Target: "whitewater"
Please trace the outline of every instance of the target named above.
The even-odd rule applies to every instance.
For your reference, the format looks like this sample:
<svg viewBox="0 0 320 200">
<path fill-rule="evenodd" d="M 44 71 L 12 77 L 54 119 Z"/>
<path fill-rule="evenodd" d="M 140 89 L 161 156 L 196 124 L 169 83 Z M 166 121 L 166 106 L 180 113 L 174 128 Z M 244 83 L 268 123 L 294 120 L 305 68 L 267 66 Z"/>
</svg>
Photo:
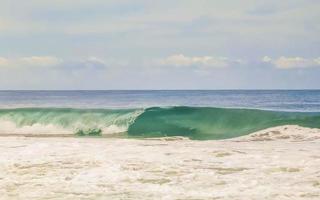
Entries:
<svg viewBox="0 0 320 200">
<path fill-rule="evenodd" d="M 290 125 L 270 128 L 244 136 L 226 140 L 208 140 L 204 141 L 190 140 L 184 137 L 168 137 L 141 139 L 108 138 L 104 139 L 93 137 L 86 138 L 78 137 L 0 137 L 0 199 L 102 199 L 215 199 L 260 200 L 293 200 L 320 199 L 320 147 L 320 130 Z"/>
</svg>

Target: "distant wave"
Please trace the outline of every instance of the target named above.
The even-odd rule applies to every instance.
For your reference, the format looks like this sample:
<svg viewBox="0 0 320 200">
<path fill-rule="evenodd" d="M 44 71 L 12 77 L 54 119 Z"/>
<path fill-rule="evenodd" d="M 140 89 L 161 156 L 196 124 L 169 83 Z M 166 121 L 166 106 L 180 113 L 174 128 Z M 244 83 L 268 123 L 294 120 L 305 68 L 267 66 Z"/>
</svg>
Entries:
<svg viewBox="0 0 320 200">
<path fill-rule="evenodd" d="M 320 113 L 300 112 L 286 112 L 246 109 L 217 108 L 209 107 L 188 107 L 180 106 L 178 107 L 155 107 L 144 109 L 78 109 L 56 108 L 28 108 L 6 109 L 0 109 L 0 134 L 45 135 L 51 134 L 58 135 L 73 135 L 73 134 L 82 136 L 105 135 L 124 133 L 129 137 L 135 137 L 142 138 L 149 137 L 182 136 L 197 140 L 224 139 L 237 137 L 270 127 L 282 125 L 298 125 L 313 128 L 320 128 Z"/>
</svg>

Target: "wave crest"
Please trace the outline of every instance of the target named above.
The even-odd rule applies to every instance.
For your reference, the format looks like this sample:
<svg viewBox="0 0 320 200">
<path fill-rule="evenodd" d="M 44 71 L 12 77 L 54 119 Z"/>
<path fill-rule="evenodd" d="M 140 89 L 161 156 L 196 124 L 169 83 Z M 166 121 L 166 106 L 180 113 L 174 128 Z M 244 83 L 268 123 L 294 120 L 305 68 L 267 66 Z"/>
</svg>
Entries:
<svg viewBox="0 0 320 200">
<path fill-rule="evenodd" d="M 58 134 L 69 135 L 75 134 L 82 135 L 105 135 L 126 132 L 131 123 L 135 120 L 135 118 L 144 111 L 141 109 L 122 109 L 118 110 L 100 109 L 75 109 L 53 108 L 23 108 L 19 109 L 6 109 L 0 110 L 0 134 L 21 134 L 44 135 L 51 134 L 60 135 Z"/>
</svg>

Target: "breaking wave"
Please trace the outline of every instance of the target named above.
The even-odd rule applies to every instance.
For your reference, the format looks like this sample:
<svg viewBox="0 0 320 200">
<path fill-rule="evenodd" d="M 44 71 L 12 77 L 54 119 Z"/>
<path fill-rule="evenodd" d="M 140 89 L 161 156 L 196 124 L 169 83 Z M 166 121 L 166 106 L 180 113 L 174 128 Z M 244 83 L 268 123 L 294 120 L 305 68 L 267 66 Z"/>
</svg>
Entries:
<svg viewBox="0 0 320 200">
<path fill-rule="evenodd" d="M 223 139 L 236 137 L 244 135 L 267 128 L 282 125 L 298 125 L 313 128 L 320 128 L 320 113 L 287 112 L 246 109 L 215 108 L 209 107 L 168 107 L 166 108 L 156 107 L 144 109 L 78 109 L 56 108 L 28 108 L 6 109 L 0 109 L 0 134 L 39 135 L 62 135 L 97 136 L 123 133 L 128 137 L 135 137 L 142 138 L 149 137 L 182 136 L 198 140 L 219 139 Z"/>
<path fill-rule="evenodd" d="M 55 108 L 20 108 L 16 109 L 0 109 L 0 134 L 33 134 L 31 135 L 53 134 L 57 135 L 62 134 L 93 135 L 115 134 L 125 132 L 128 130 L 129 125 L 133 123 L 137 116 L 143 112 L 143 109 L 121 109 L 117 110 L 105 109 L 77 109 Z"/>
</svg>

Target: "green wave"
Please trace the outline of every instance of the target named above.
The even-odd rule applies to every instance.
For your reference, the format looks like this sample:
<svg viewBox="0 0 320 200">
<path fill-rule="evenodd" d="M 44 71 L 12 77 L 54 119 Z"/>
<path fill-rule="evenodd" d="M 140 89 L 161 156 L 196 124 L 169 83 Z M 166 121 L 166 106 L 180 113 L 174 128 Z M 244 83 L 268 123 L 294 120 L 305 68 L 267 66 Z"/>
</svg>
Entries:
<svg viewBox="0 0 320 200">
<path fill-rule="evenodd" d="M 320 113 L 282 112 L 247 109 L 237 109 L 217 108 L 203 107 L 199 108 L 191 107 L 182 107 L 160 108 L 157 107 L 146 109 L 145 112 L 138 116 L 134 123 L 129 126 L 128 132 L 130 136 L 143 137 L 183 136 L 198 140 L 219 139 L 224 139 L 242 136 L 256 131 L 271 127 L 282 125 L 297 125 L 314 128 L 320 128 Z"/>
<path fill-rule="evenodd" d="M 75 134 L 80 136 L 91 135 L 105 135 L 119 133 L 123 133 L 130 138 L 142 138 L 172 136 L 183 136 L 198 140 L 223 139 L 237 137 L 267 128 L 282 125 L 297 125 L 314 128 L 320 128 L 320 113 L 267 111 L 263 110 L 245 109 L 214 108 L 210 107 L 170 107 L 166 108 L 155 107 L 144 109 L 78 109 L 56 108 L 28 108 L 6 109 L 0 109 L 0 134 L 32 134 L 36 135 L 47 134 Z"/>
</svg>

